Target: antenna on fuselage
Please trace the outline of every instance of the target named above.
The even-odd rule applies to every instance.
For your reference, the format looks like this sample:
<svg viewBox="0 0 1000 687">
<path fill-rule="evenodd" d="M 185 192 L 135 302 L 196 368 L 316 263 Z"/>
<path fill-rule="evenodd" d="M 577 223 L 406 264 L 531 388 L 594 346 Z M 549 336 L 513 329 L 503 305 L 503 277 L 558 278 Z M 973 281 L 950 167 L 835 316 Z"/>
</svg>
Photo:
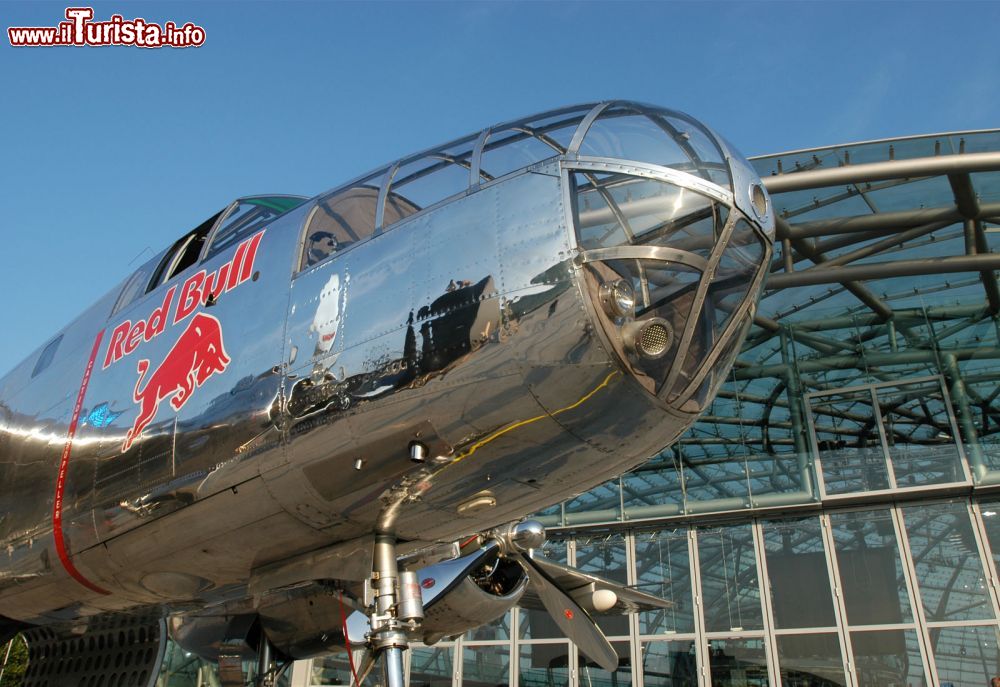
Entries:
<svg viewBox="0 0 1000 687">
<path fill-rule="evenodd" d="M 128 266 L 130 266 L 134 263 L 147 252 L 152 255 L 153 253 L 152 249 L 148 245 L 140 251 L 130 262 L 129 260 Z"/>
</svg>

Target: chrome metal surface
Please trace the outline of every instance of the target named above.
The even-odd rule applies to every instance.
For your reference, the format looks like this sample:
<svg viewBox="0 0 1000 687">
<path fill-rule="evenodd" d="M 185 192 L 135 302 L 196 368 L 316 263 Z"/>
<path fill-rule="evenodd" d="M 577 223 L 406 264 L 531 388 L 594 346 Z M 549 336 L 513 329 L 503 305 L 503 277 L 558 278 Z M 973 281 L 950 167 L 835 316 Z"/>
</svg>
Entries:
<svg viewBox="0 0 1000 687">
<path fill-rule="evenodd" d="M 524 118 L 381 167 L 283 214 L 245 242 L 219 251 L 130 301 L 115 289 L 65 329 L 51 364 L 33 376 L 42 348 L 0 381 L 0 496 L 7 516 L 0 523 L 0 616 L 35 623 L 67 622 L 66 616 L 152 608 L 163 614 L 236 603 L 248 608 L 300 585 L 351 586 L 372 571 L 370 556 L 354 556 L 384 524 L 382 494 L 402 484 L 408 501 L 391 519 L 396 557 L 516 520 L 630 469 L 678 437 L 710 399 L 750 321 L 770 257 L 773 226 L 754 217 L 749 188 L 759 181 L 729 147 L 686 114 L 617 101 Z M 365 181 L 372 231 L 301 269 L 307 222 L 322 202 Z M 602 284 L 626 280 L 636 295 L 635 323 L 666 321 L 676 334 L 656 360 L 630 357 L 616 323 L 599 303 Z M 506 146 L 530 141 L 542 146 L 522 168 L 489 167 Z M 633 160 L 599 154 L 629 131 L 644 141 Z M 411 461 L 410 446 L 425 446 L 429 461 Z"/>
<path fill-rule="evenodd" d="M 536 520 L 526 520 L 514 525 L 511 531 L 510 538 L 514 546 L 521 552 L 526 553 L 534 549 L 540 548 L 544 544 L 546 537 L 544 526 Z"/>
</svg>

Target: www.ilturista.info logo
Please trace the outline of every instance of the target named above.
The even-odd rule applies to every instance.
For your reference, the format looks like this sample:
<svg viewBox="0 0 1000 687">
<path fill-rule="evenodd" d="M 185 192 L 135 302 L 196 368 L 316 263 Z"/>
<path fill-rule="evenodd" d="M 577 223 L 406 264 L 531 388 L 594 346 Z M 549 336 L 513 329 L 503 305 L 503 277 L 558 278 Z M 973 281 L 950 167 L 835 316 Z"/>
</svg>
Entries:
<svg viewBox="0 0 1000 687">
<path fill-rule="evenodd" d="M 10 44 L 14 47 L 93 46 L 132 46 L 148 48 L 172 47 L 176 48 L 199 47 L 205 42 L 206 34 L 205 29 L 190 22 L 178 26 L 173 20 L 161 24 L 153 23 L 139 17 L 127 21 L 122 15 L 112 15 L 108 21 L 93 21 L 94 11 L 92 7 L 70 7 L 65 10 L 66 20 L 53 27 L 11 27 L 7 29 Z"/>
</svg>

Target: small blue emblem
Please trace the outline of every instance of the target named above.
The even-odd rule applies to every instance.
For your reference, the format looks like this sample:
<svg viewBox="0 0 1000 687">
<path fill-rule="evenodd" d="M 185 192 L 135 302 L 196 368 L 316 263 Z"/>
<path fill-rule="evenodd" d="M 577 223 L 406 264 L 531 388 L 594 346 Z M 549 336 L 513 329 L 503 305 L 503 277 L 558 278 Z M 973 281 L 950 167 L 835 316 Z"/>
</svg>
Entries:
<svg viewBox="0 0 1000 687">
<path fill-rule="evenodd" d="M 112 424 L 123 412 L 114 412 L 110 410 L 108 403 L 101 403 L 93 408 L 84 420 L 84 425 L 88 424 L 97 428 L 104 428 Z"/>
</svg>

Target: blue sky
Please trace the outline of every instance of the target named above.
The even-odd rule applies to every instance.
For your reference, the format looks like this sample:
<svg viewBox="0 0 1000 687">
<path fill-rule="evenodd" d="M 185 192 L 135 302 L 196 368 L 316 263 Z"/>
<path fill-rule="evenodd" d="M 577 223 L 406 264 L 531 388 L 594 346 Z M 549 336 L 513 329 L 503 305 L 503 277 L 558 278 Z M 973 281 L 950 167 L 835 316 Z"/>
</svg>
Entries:
<svg viewBox="0 0 1000 687">
<path fill-rule="evenodd" d="M 748 155 L 897 135 L 1000 126 L 1000 54 L 995 45 L 1000 3 L 640 3 L 636 2 L 534 3 L 171 3 L 99 2 L 93 6 L 98 21 L 116 13 L 155 22 L 193 22 L 207 29 L 204 47 L 183 50 L 126 48 L 11 48 L 4 34 L 0 51 L 0 187 L 4 203 L 0 273 L 4 322 L 0 344 L 0 375 L 140 264 L 138 257 L 161 248 L 239 195 L 269 192 L 315 194 L 384 162 L 506 119 L 571 103 L 608 98 L 637 99 L 680 109 L 705 120 Z M 56 25 L 66 4 L 0 2 L 3 27 Z"/>
</svg>

